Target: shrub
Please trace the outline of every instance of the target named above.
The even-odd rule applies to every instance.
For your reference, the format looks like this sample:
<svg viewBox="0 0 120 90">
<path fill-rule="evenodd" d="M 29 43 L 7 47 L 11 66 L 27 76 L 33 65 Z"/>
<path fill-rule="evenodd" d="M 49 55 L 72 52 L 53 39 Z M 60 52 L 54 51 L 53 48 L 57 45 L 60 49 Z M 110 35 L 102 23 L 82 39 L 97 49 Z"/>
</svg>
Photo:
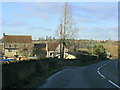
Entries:
<svg viewBox="0 0 120 90">
<path fill-rule="evenodd" d="M 107 57 L 106 49 L 102 46 L 104 45 L 99 45 L 95 47 L 94 52 L 95 55 L 98 55 L 98 58 L 101 59 L 106 59 L 106 55 Z"/>
</svg>

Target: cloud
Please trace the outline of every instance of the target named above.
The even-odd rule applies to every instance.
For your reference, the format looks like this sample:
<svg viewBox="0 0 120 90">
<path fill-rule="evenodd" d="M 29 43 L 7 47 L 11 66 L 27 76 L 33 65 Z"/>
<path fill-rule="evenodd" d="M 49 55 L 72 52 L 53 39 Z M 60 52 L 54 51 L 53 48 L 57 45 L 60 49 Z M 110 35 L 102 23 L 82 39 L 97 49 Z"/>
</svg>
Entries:
<svg viewBox="0 0 120 90">
<path fill-rule="evenodd" d="M 28 14 L 18 13 L 13 15 L 16 17 L 28 17 L 29 15 Z"/>
<path fill-rule="evenodd" d="M 117 5 L 115 4 L 107 3 L 103 2 L 105 3 L 96 3 L 90 2 L 92 3 L 86 2 L 84 3 L 77 3 L 79 4 L 70 3 L 72 6 L 73 13 L 73 17 L 77 18 L 78 21 L 82 21 L 84 23 L 94 23 L 98 20 L 115 20 L 116 22 L 117 18 Z M 64 3 L 50 2 L 39 2 L 35 3 L 37 2 L 32 3 L 28 2 L 30 3 L 22 3 L 21 6 L 22 4 L 21 8 L 27 13 L 23 14 L 25 13 L 18 13 L 14 15 L 17 17 L 27 17 L 25 18 L 30 17 L 28 18 L 34 17 L 38 17 L 44 19 L 51 19 L 55 17 L 53 16 L 58 16 L 62 14 L 63 8 Z"/>
<path fill-rule="evenodd" d="M 72 7 L 73 15 L 73 19 L 75 23 L 80 26 L 80 36 L 85 38 L 88 37 L 94 37 L 95 39 L 99 38 L 110 37 L 114 38 L 117 34 L 117 27 L 115 26 L 117 22 L 117 13 L 118 13 L 116 4 L 104 3 L 90 3 L 86 2 L 88 3 L 71 3 Z M 17 3 L 22 5 L 16 5 L 16 3 L 13 4 L 12 3 L 13 7 L 18 6 L 14 9 L 8 10 L 12 12 L 8 13 L 8 14 L 5 15 L 13 15 L 16 16 L 11 19 L 7 16 L 9 22 L 4 22 L 5 25 L 13 26 L 11 27 L 13 28 L 9 27 L 6 28 L 8 29 L 12 28 L 11 29 L 11 31 L 15 27 L 19 27 L 17 28 L 19 29 L 15 28 L 16 30 L 23 28 L 23 33 L 25 28 L 21 26 L 27 26 L 26 28 L 26 32 L 29 32 L 29 30 L 34 33 L 39 32 L 44 35 L 44 34 L 40 32 L 43 32 L 49 35 L 48 30 L 49 32 L 53 31 L 59 22 L 59 16 L 62 14 L 63 6 L 64 3 L 58 3 L 50 2 L 52 3 L 46 2 L 36 2 L 38 3 L 32 2 L 26 2 L 22 3 Z M 17 22 L 12 23 L 15 19 Z M 34 23 L 30 25 L 28 23 Z M 19 10 L 21 11 L 16 11 Z M 32 26 L 35 25 L 37 26 Z M 116 27 L 111 27 L 114 26 Z M 33 31 L 35 30 L 36 32 Z M 15 4 L 15 6 L 13 5 Z M 7 9 L 6 12 L 7 13 Z M 21 21 L 22 20 L 24 21 Z M 47 27 L 48 26 L 50 27 Z M 50 29 L 51 28 L 53 29 Z"/>
<path fill-rule="evenodd" d="M 11 23 L 10 23 L 6 20 L 2 20 L 2 25 L 5 26 L 18 27 L 27 26 L 31 25 L 30 24 L 23 22 L 19 21 Z"/>
<path fill-rule="evenodd" d="M 20 8 L 24 10 L 26 13 L 25 14 L 23 13 L 18 13 L 13 16 L 19 17 L 23 17 L 21 18 L 26 17 L 39 17 L 43 19 L 52 19 L 50 18 L 57 14 L 60 14 L 61 11 L 60 11 L 62 7 L 63 3 L 59 3 L 49 2 L 36 2 L 38 3 L 35 2 L 33 3 L 22 3 Z"/>
<path fill-rule="evenodd" d="M 32 26 L 27 29 L 29 30 L 39 30 L 39 32 L 42 31 L 51 31 L 51 29 L 43 27 L 40 27 Z"/>
<path fill-rule="evenodd" d="M 96 20 L 86 17 L 75 17 L 74 20 L 74 22 L 78 23 L 76 22 L 81 23 L 96 23 Z"/>
<path fill-rule="evenodd" d="M 80 3 L 79 5 L 77 4 L 78 5 L 74 4 L 76 5 L 72 6 L 76 8 L 76 12 L 75 13 L 77 17 L 86 17 L 90 19 L 106 20 L 113 20 L 113 19 L 117 20 L 118 11 L 118 7 L 117 3 L 108 3 L 110 2 L 105 3 L 101 2 L 102 3 Z"/>
<path fill-rule="evenodd" d="M 88 30 L 88 27 L 82 26 L 81 27 L 80 25 L 79 30 L 82 31 Z"/>
<path fill-rule="evenodd" d="M 0 17 L 0 25 L 2 25 L 2 19 Z"/>
<path fill-rule="evenodd" d="M 14 27 L 24 26 L 28 26 L 29 24 L 22 22 L 16 22 L 10 25 Z"/>
<path fill-rule="evenodd" d="M 114 40 L 117 40 L 118 36 L 118 27 L 116 26 L 106 27 L 108 28 L 102 27 L 90 27 L 92 28 L 83 26 L 82 28 L 81 26 L 81 29 L 79 33 L 80 34 L 80 38 L 87 38 L 91 39 L 89 38 L 93 39 L 97 39 L 101 40 L 110 38 Z"/>
</svg>

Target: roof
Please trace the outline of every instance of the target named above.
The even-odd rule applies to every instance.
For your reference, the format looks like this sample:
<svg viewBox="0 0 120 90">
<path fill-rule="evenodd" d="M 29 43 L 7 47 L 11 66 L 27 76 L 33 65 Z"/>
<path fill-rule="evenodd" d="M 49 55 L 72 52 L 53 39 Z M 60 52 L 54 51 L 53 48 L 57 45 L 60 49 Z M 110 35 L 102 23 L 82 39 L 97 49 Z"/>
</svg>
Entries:
<svg viewBox="0 0 120 90">
<path fill-rule="evenodd" d="M 38 50 L 46 50 L 46 44 L 45 43 L 41 43 L 39 44 L 34 44 L 34 48 Z"/>
<path fill-rule="evenodd" d="M 7 43 L 32 43 L 32 36 L 24 36 L 20 35 L 22 36 L 18 35 L 4 35 L 4 42 Z"/>
<path fill-rule="evenodd" d="M 49 42 L 47 43 L 48 47 L 48 51 L 55 51 L 56 47 L 57 48 L 59 44 L 58 42 Z"/>
</svg>

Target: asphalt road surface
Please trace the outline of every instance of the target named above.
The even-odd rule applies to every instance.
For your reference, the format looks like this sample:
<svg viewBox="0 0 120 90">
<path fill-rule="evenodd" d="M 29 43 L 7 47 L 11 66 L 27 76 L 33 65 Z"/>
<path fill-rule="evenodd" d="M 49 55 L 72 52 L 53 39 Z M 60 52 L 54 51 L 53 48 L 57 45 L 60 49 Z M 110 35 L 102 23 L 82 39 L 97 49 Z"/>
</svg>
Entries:
<svg viewBox="0 0 120 90">
<path fill-rule="evenodd" d="M 98 63 L 86 66 L 74 66 L 64 67 L 67 68 L 63 70 L 56 73 L 51 76 L 46 80 L 42 83 L 39 84 L 37 88 L 120 88 L 119 86 L 118 79 L 118 69 L 117 60 L 108 60 L 106 61 L 102 61 Z"/>
</svg>

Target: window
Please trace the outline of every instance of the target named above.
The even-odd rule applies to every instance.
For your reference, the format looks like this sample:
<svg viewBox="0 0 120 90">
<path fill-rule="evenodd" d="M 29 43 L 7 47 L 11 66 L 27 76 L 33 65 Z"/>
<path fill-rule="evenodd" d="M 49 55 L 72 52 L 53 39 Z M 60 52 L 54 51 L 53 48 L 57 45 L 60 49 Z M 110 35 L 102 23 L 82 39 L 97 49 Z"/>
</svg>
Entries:
<svg viewBox="0 0 120 90">
<path fill-rule="evenodd" d="M 25 48 L 22 50 L 26 51 L 29 49 Z"/>
<path fill-rule="evenodd" d="M 52 56 L 52 53 L 50 53 L 50 56 Z"/>
<path fill-rule="evenodd" d="M 14 44 L 15 47 L 17 47 L 17 44 Z"/>
<path fill-rule="evenodd" d="M 28 44 L 24 44 L 24 47 L 28 46 L 26 45 Z"/>
<path fill-rule="evenodd" d="M 18 52 L 16 52 L 16 55 L 18 55 Z"/>
<path fill-rule="evenodd" d="M 10 43 L 9 47 L 13 46 L 11 45 Z"/>
<path fill-rule="evenodd" d="M 8 52 L 12 52 L 12 50 L 10 49 L 8 49 Z"/>
</svg>

